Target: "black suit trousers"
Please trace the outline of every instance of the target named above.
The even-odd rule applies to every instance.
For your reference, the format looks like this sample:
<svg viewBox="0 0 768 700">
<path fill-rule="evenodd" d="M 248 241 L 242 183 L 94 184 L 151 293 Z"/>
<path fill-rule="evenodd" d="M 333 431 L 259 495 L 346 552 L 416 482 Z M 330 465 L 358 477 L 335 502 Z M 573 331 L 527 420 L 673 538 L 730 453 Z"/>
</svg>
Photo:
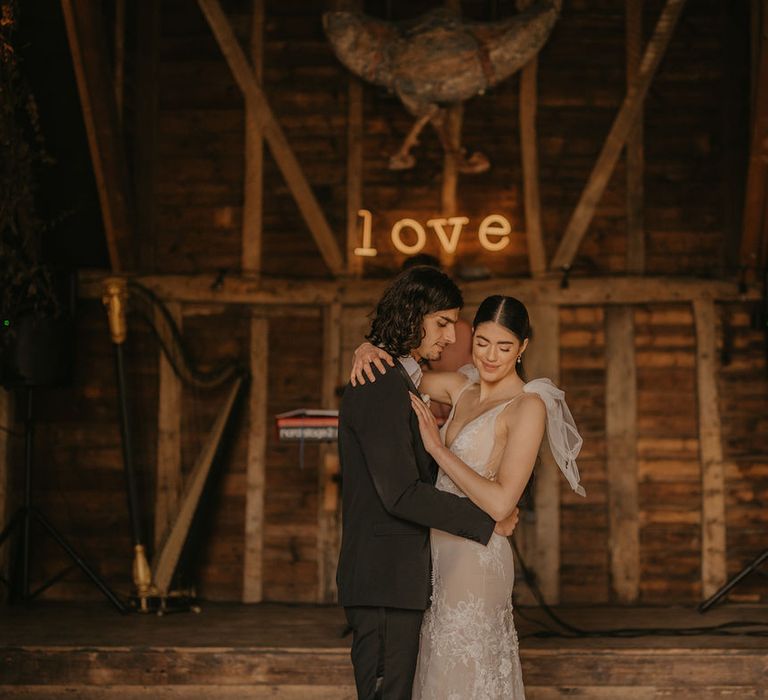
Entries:
<svg viewBox="0 0 768 700">
<path fill-rule="evenodd" d="M 416 668 L 423 611 L 381 607 L 345 607 L 345 614 L 354 634 L 351 654 L 359 700 L 411 700 L 413 682 Z"/>
</svg>

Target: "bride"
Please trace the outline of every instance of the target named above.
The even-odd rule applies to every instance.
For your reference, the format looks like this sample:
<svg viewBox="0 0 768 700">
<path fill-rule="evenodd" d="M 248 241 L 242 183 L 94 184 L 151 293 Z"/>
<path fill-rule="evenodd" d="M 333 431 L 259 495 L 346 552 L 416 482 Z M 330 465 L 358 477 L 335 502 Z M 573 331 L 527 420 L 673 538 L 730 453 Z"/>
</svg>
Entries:
<svg viewBox="0 0 768 700">
<path fill-rule="evenodd" d="M 520 374 L 521 360 L 530 340 L 530 325 L 527 310 L 518 299 L 498 295 L 485 298 L 473 319 L 472 362 L 457 372 L 425 372 L 420 385 L 423 401 L 411 394 L 412 406 L 417 415 L 424 446 L 440 467 L 436 488 L 467 497 L 498 521 L 514 510 L 530 478 L 546 427 L 554 458 L 573 489 L 584 496 L 575 460 L 582 443 L 562 394 L 547 378 L 525 383 Z M 524 700 L 524 692 L 513 613 L 514 562 L 509 540 L 494 533 L 487 546 L 434 529 L 430 534 L 433 578 L 432 603 L 423 620 L 417 669 L 413 690 L 413 700 Z M 357 350 L 352 380 L 364 382 L 363 371 L 391 356 L 366 342 Z M 440 431 L 428 406 L 430 398 L 453 407 Z"/>
</svg>

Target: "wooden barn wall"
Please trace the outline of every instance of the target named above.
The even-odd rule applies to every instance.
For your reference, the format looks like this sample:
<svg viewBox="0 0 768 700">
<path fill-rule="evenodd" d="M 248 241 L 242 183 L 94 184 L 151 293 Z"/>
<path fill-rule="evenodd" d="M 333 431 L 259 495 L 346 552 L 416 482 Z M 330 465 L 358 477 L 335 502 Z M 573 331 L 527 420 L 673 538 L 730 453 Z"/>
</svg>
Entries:
<svg viewBox="0 0 768 700">
<path fill-rule="evenodd" d="M 635 312 L 635 352 L 637 368 L 639 514 L 640 554 L 640 597 L 642 602 L 657 603 L 672 600 L 695 600 L 701 597 L 701 504 L 702 500 L 697 417 L 696 356 L 696 339 L 691 307 L 685 305 L 639 307 Z"/>
<path fill-rule="evenodd" d="M 281 444 L 270 425 L 268 436 L 265 494 L 265 521 L 263 566 L 264 576 L 264 597 L 268 600 L 312 602 L 317 599 L 318 446 L 305 446 L 303 467 L 298 444 Z M 322 319 L 282 318 L 270 320 L 268 411 L 268 422 L 277 413 L 304 407 L 321 405 L 321 387 Z"/>
<path fill-rule="evenodd" d="M 244 114 L 242 97 L 201 13 L 180 0 L 166 0 L 162 6 L 159 77 L 158 151 L 156 192 L 157 268 L 165 272 L 239 268 L 244 165 Z M 710 275 L 723 247 L 723 127 L 724 39 L 718 2 L 688 3 L 648 97 L 645 112 L 647 272 Z M 538 121 L 543 226 L 547 251 L 551 257 L 625 93 L 624 3 L 620 0 L 565 3 L 562 15 L 540 56 Z M 263 85 L 267 96 L 342 246 L 345 223 L 346 136 L 348 75 L 334 57 L 322 32 L 320 17 L 329 2 L 266 2 Z M 527 260 L 523 223 L 521 162 L 518 129 L 518 80 L 514 78 L 467 103 L 464 112 L 464 144 L 489 154 L 493 165 L 486 174 L 460 177 L 457 212 L 470 218 L 458 246 L 457 266 L 482 266 L 497 274 L 526 274 Z M 390 172 L 386 163 L 413 122 L 397 99 L 385 89 L 366 85 L 363 94 L 363 206 L 373 211 L 373 238 L 380 255 L 365 262 L 366 274 L 389 275 L 404 259 L 393 247 L 388 233 L 396 219 L 409 216 L 423 223 L 439 213 L 442 154 L 435 132 L 427 127 L 415 152 L 417 163 L 412 171 Z M 285 183 L 266 149 L 265 172 L 263 273 L 277 275 L 321 276 L 327 273 Z M 625 171 L 620 161 L 574 265 L 587 273 L 625 270 Z M 501 253 L 487 253 L 478 244 L 477 226 L 488 213 L 502 213 L 512 222 L 511 244 Z M 400 19 L 415 16 L 436 4 L 424 0 L 408 3 L 367 2 L 369 13 Z M 242 43 L 249 46 L 250 1 L 232 0 L 223 4 Z M 493 5 L 499 17 L 514 13 L 514 3 L 466 2 L 461 4 L 467 17 L 490 20 Z M 645 34 L 649 37 L 663 2 L 645 2 Z M 438 238 L 429 232 L 425 252 L 439 254 Z"/>
<path fill-rule="evenodd" d="M 603 329 L 603 310 L 595 307 L 575 307 L 560 310 L 561 347 L 560 360 L 560 383 L 574 412 L 574 417 L 585 442 L 578 463 L 587 495 L 586 500 L 573 493 L 564 481 L 561 485 L 561 600 L 572 601 L 607 600 L 609 593 L 608 568 L 609 563 L 605 426 L 605 341 Z M 535 330 L 535 317 L 532 321 Z"/>
<path fill-rule="evenodd" d="M 185 0 L 162 1 L 158 77 L 157 149 L 151 186 L 154 239 L 143 241 L 158 272 L 240 271 L 245 117 L 242 97 L 199 9 Z M 722 47 L 718 2 L 689 2 L 648 98 L 645 113 L 647 272 L 715 275 L 723 258 Z M 686 304 L 635 309 L 637 375 L 641 602 L 697 601 L 700 597 L 701 502 L 693 315 Z M 72 386 L 38 391 L 35 498 L 46 513 L 120 592 L 130 588 L 131 544 L 122 468 L 113 358 L 104 314 L 98 302 L 83 302 L 78 315 L 78 366 Z M 570 0 L 540 57 L 538 122 L 543 224 L 547 254 L 551 257 L 624 94 L 624 1 Z M 348 75 L 331 54 L 319 20 L 328 3 L 317 0 L 266 1 L 263 88 L 343 248 L 346 204 L 346 141 Z M 563 483 L 561 494 L 561 600 L 566 603 L 611 601 L 605 425 L 605 347 L 603 310 L 595 307 L 561 308 L 561 382 L 586 442 L 579 462 L 588 499 L 578 498 Z M 748 311 L 737 305 L 721 308 L 723 352 L 719 377 L 726 469 L 728 570 L 731 575 L 764 548 L 768 491 L 768 414 L 764 333 L 751 329 Z M 460 177 L 458 212 L 470 219 L 459 246 L 458 265 L 483 265 L 496 274 L 526 275 L 516 78 L 465 106 L 464 144 L 488 152 L 494 165 L 486 175 Z M 416 150 L 417 166 L 410 172 L 392 173 L 385 165 L 412 122 L 398 101 L 384 89 L 364 87 L 363 205 L 372 211 L 378 257 L 365 263 L 367 275 L 390 276 L 404 258 L 390 246 L 388 231 L 394 221 L 406 215 L 423 222 L 438 213 L 442 156 L 435 134 L 427 129 Z M 270 426 L 267 445 L 263 573 L 265 600 L 310 601 L 317 599 L 318 450 L 308 447 L 300 467 L 298 446 L 278 444 Z M 217 470 L 188 570 L 204 597 L 237 601 L 242 595 L 247 403 L 237 416 L 232 442 Z M 321 403 L 322 317 L 269 318 L 268 421 L 278 412 Z M 263 273 L 268 276 L 322 277 L 329 274 L 276 166 L 265 148 Z M 145 523 L 151 522 L 157 437 L 157 345 L 145 327 L 133 323 L 126 351 Z M 574 265 L 581 274 L 625 270 L 625 172 L 619 163 Z M 195 361 L 209 367 L 226 357 L 248 358 L 249 309 L 192 311 L 184 320 L 184 338 Z M 224 395 L 184 389 L 181 463 L 188 472 Z M 480 217 L 498 211 L 512 221 L 511 244 L 501 253 L 481 252 L 475 236 Z M 37 533 L 33 577 L 39 582 L 66 563 L 57 547 Z M 45 593 L 52 597 L 96 598 L 100 594 L 76 571 Z M 343 312 L 342 365 L 361 337 L 366 309 Z M 250 0 L 228 0 L 223 4 L 244 47 L 250 34 Z M 417 15 L 435 2 L 391 3 L 367 1 L 370 13 L 397 18 Z M 486 20 L 493 5 L 501 16 L 514 12 L 512 2 L 465 2 L 465 15 Z M 19 498 L 21 441 L 11 440 L 14 502 Z M 646 2 L 645 33 L 648 37 L 662 3 Z M 741 595 L 760 595 L 759 580 L 743 584 Z M 439 253 L 431 233 L 424 252 Z"/>
<path fill-rule="evenodd" d="M 221 460 L 212 473 L 197 523 L 192 531 L 186 568 L 190 571 L 201 595 L 211 599 L 229 599 L 239 596 L 242 581 L 245 484 L 244 468 L 247 445 L 247 401 L 241 401 L 234 417 L 234 423 Z M 234 357 L 243 361 L 248 351 L 248 316 L 243 309 L 235 308 L 229 311 L 212 315 L 189 316 L 183 319 L 183 339 L 196 365 L 202 369 L 209 370 Z M 228 386 L 205 391 L 185 386 L 182 392 L 181 458 L 182 474 L 187 478 L 228 393 Z"/>
<path fill-rule="evenodd" d="M 720 404 L 723 427 L 723 444 L 726 469 L 726 543 L 728 575 L 733 576 L 765 549 L 768 526 L 768 347 L 764 330 L 758 327 L 756 308 L 724 304 L 721 308 L 721 365 L 719 374 Z M 764 578 L 753 575 L 740 583 L 731 595 L 732 599 L 751 600 L 767 598 Z"/>
<path fill-rule="evenodd" d="M 36 422 L 33 500 L 70 542 L 120 594 L 130 592 L 133 553 L 122 459 L 113 351 L 101 303 L 84 302 L 78 312 L 78 349 L 74 379 L 68 387 L 36 389 L 34 393 Z M 271 600 L 312 602 L 317 597 L 317 447 L 307 447 L 301 467 L 298 446 L 280 444 L 270 428 L 267 448 L 264 559 L 264 596 Z M 205 599 L 238 600 L 242 595 L 247 427 L 247 404 L 244 400 L 237 411 L 223 453 L 214 468 L 180 568 L 179 585 L 193 585 Z M 148 552 L 151 557 L 157 435 L 157 359 L 159 350 L 155 339 L 141 321 L 131 316 L 125 348 L 129 405 L 135 436 L 135 459 Z M 320 402 L 320 356 L 322 352 L 322 320 L 318 318 L 278 318 L 269 320 L 270 354 L 267 416 Z M 209 370 L 225 359 L 247 357 L 249 315 L 241 306 L 231 310 L 184 317 L 184 339 L 197 366 Z M 224 399 L 227 389 L 204 390 L 184 388 L 182 408 L 182 470 L 186 479 Z M 69 566 L 71 561 L 40 528 L 33 528 L 32 589 Z M 11 506 L 19 505 L 22 489 L 22 395 L 17 393 L 11 452 L 12 471 Z M 76 568 L 43 595 L 54 598 L 93 598 L 101 595 Z"/>
<path fill-rule="evenodd" d="M 32 389 L 36 436 L 33 443 L 33 504 L 43 512 L 70 543 L 120 593 L 129 593 L 133 553 L 122 459 L 117 391 L 113 352 L 104 311 L 99 302 L 82 302 L 79 307 L 77 317 L 77 358 L 71 383 L 61 387 Z M 142 508 L 150 509 L 153 497 L 152 469 L 156 440 L 156 421 L 142 419 L 157 413 L 157 379 L 156 346 L 148 331 L 138 323 L 132 330 L 124 352 L 135 436 L 135 458 Z M 31 548 L 31 590 L 71 566 L 72 562 L 52 539 L 37 525 L 33 525 Z M 11 444 L 13 506 L 21 505 L 23 484 L 23 429 L 24 395 L 18 389 L 14 394 L 15 412 L 14 439 Z M 77 568 L 43 595 L 58 598 L 93 598 L 101 595 Z"/>
</svg>

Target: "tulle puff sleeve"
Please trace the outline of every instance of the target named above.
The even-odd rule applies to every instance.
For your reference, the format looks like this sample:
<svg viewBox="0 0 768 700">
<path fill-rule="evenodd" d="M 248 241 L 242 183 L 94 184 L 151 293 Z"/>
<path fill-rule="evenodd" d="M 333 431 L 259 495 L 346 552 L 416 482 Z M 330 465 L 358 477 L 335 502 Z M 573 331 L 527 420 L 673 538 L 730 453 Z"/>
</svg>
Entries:
<svg viewBox="0 0 768 700">
<path fill-rule="evenodd" d="M 576 459 L 584 442 L 579 434 L 572 415 L 564 399 L 565 393 L 551 382 L 548 378 L 538 378 L 525 384 L 523 388 L 524 392 L 537 394 L 545 403 L 547 415 L 547 435 L 552 454 L 561 471 L 573 490 L 581 496 L 586 496 L 585 490 L 579 483 L 580 479 Z M 471 364 L 467 364 L 457 371 L 466 376 L 469 381 L 477 383 L 480 379 L 477 369 Z"/>
<path fill-rule="evenodd" d="M 580 451 L 583 441 L 577 430 L 573 417 L 564 399 L 565 393 L 546 378 L 539 378 L 525 384 L 523 390 L 527 393 L 535 393 L 545 402 L 547 416 L 547 434 L 551 451 L 557 464 L 573 490 L 582 497 L 586 495 L 584 488 L 579 484 L 580 479 L 576 459 Z"/>
</svg>

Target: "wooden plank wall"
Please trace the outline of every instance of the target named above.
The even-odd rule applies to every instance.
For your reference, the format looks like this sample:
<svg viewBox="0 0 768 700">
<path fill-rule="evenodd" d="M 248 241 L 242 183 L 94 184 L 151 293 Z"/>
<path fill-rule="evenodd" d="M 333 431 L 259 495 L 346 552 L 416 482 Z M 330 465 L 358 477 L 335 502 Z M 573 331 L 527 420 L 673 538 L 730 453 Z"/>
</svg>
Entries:
<svg viewBox="0 0 768 700">
<path fill-rule="evenodd" d="M 263 576 L 264 596 L 267 600 L 314 602 L 317 595 L 318 447 L 310 444 L 305 447 L 304 467 L 299 466 L 299 445 L 278 443 L 275 430 L 268 429 Z M 270 348 L 268 402 L 268 417 L 284 411 L 309 406 L 317 406 L 321 404 L 322 321 L 319 317 L 315 319 L 303 318 L 270 319 Z"/>
<path fill-rule="evenodd" d="M 639 599 L 640 603 L 691 602 L 701 599 L 702 498 L 696 396 L 696 347 L 692 308 L 686 304 L 634 307 L 635 355 L 637 364 L 638 462 Z M 81 358 L 73 387 L 40 391 L 35 498 L 43 509 L 115 586 L 128 590 L 130 541 L 122 472 L 111 352 L 102 311 L 97 303 L 84 303 L 79 328 Z M 277 443 L 271 421 L 275 413 L 321 402 L 322 319 L 318 312 L 300 317 L 268 318 L 269 336 L 262 583 L 264 599 L 313 602 L 318 594 L 318 449 L 307 446 L 302 470 L 297 446 Z M 562 602 L 605 602 L 617 600 L 611 578 L 607 452 L 604 311 L 596 306 L 560 309 L 560 380 L 586 442 L 579 463 L 588 498 L 580 499 L 560 480 L 560 575 L 554 590 Z M 720 342 L 729 337 L 727 363 L 717 357 L 725 468 L 728 571 L 730 576 L 761 551 L 767 519 L 762 505 L 768 497 L 768 458 L 764 336 L 751 328 L 749 315 L 742 306 L 719 307 L 724 320 Z M 235 601 L 243 596 L 247 429 L 247 410 L 243 405 L 228 454 L 219 466 L 201 531 L 195 536 L 200 555 L 189 564 L 202 596 Z M 186 309 L 183 334 L 204 367 L 231 355 L 248 358 L 250 316 L 245 309 Z M 139 327 L 131 330 L 128 345 L 133 416 L 155 416 L 158 388 L 155 342 Z M 221 392 L 203 393 L 183 390 L 182 464 L 187 471 L 217 410 Z M 154 499 L 152 482 L 157 441 L 153 418 L 137 420 L 137 458 L 147 519 Z M 342 314 L 342 367 L 366 330 L 365 308 L 346 308 Z M 35 580 L 56 573 L 65 560 L 49 540 L 38 539 Z M 51 597 L 93 598 L 99 594 L 76 572 L 48 592 Z M 745 600 L 756 600 L 763 590 L 755 579 L 736 592 Z M 20 457 L 17 444 L 12 459 Z"/>
<path fill-rule="evenodd" d="M 158 259 L 164 271 L 239 268 L 244 172 L 243 99 L 200 12 L 180 0 L 164 2 L 160 46 L 160 92 L 158 180 Z M 712 96 L 720 93 L 722 50 L 717 9 L 709 3 L 689 3 L 646 103 L 646 212 L 648 273 L 707 273 L 722 240 L 720 197 L 710 195 L 721 188 L 720 117 Z M 624 2 L 616 0 L 602 3 L 566 3 L 562 17 L 539 58 L 537 123 L 545 246 L 550 256 L 573 208 L 625 90 Z M 347 227 L 348 75 L 334 58 L 323 35 L 319 19 L 324 3 L 291 1 L 265 5 L 263 79 L 266 94 L 341 244 Z M 466 105 L 463 130 L 465 144 L 492 154 L 493 166 L 486 175 L 460 177 L 457 210 L 471 219 L 459 244 L 459 264 L 484 266 L 496 274 L 526 274 L 528 263 L 522 212 L 522 158 L 518 136 L 518 84 L 514 78 Z M 388 239 L 392 222 L 407 215 L 423 222 L 439 213 L 442 155 L 435 133 L 428 126 L 415 153 L 418 165 L 411 171 L 389 172 L 386 161 L 408 129 L 412 119 L 387 91 L 363 86 L 362 205 L 373 212 L 374 241 L 380 255 L 363 261 L 366 274 L 388 274 L 403 261 Z M 298 258 L 305 276 L 322 276 L 328 273 L 267 148 L 264 160 L 264 273 L 293 275 Z M 574 266 L 585 271 L 624 271 L 627 238 L 615 233 L 625 229 L 626 181 L 622 164 L 614 174 Z M 476 233 L 480 218 L 491 212 L 503 212 L 512 222 L 511 244 L 501 253 L 489 254 L 480 248 Z M 244 47 L 251 39 L 251 3 L 231 1 L 223 5 Z M 426 0 L 413 3 L 390 3 L 393 19 L 411 17 L 434 5 Z M 478 1 L 461 3 L 467 18 L 488 19 L 488 4 Z M 644 27 L 654 26 L 662 2 L 644 2 Z M 367 11 L 385 17 L 385 2 L 368 2 Z M 436 236 L 429 234 L 425 252 L 440 254 Z M 512 3 L 499 4 L 500 14 L 513 12 Z M 590 51 L 583 51 L 584 36 L 589 36 Z"/>
<path fill-rule="evenodd" d="M 768 529 L 768 510 L 765 505 L 768 500 L 768 374 L 766 370 L 765 333 L 754 324 L 755 307 L 750 308 L 728 305 L 720 308 L 723 332 L 720 337 L 719 390 L 725 465 L 726 505 L 726 544 L 728 577 L 733 576 L 766 548 L 765 534 Z M 765 600 L 765 583 L 763 578 L 754 576 L 741 583 L 731 595 L 731 599 L 748 601 Z"/>
<path fill-rule="evenodd" d="M 348 122 L 362 131 L 362 182 L 361 204 L 373 211 L 377 257 L 363 262 L 367 276 L 390 276 L 402 261 L 385 235 L 394 220 L 406 215 L 425 221 L 438 211 L 443 157 L 433 131 L 425 130 L 413 172 L 388 172 L 386 162 L 412 120 L 388 92 L 363 85 L 361 98 L 328 48 L 319 20 L 325 2 L 265 2 L 263 64 L 263 87 L 343 249 L 347 223 Z M 152 164 L 153 264 L 159 272 L 241 270 L 245 128 L 243 99 L 200 11 L 185 0 L 163 0 L 160 14 L 157 151 Z M 300 469 L 297 446 L 278 444 L 270 423 L 276 412 L 322 403 L 323 320 L 320 308 L 294 316 L 283 312 L 263 321 L 269 332 L 266 444 L 260 591 L 244 590 L 246 537 L 255 532 L 245 521 L 248 476 L 247 401 L 237 418 L 234 441 L 220 467 L 194 564 L 201 595 L 211 598 L 315 602 L 319 596 L 318 537 L 318 449 L 308 446 Z M 688 305 L 633 306 L 637 387 L 639 594 L 640 602 L 697 601 L 701 596 L 701 495 L 693 312 Z M 644 132 L 646 260 L 647 273 L 708 274 L 722 240 L 719 88 L 722 78 L 719 12 L 714 3 L 689 3 L 648 99 Z M 128 590 L 130 554 L 111 351 L 102 310 L 97 302 L 85 302 L 80 309 L 77 377 L 72 387 L 41 391 L 36 495 L 44 509 L 116 585 Z M 624 1 L 566 2 L 563 16 L 539 59 L 537 123 L 543 228 L 547 253 L 551 256 L 623 95 L 625 84 Z M 553 588 L 562 603 L 614 601 L 609 548 L 610 507 L 606 436 L 605 313 L 601 307 L 560 308 L 560 380 L 586 441 L 579 463 L 588 497 L 583 501 L 560 480 L 559 579 Z M 727 568 L 732 575 L 763 547 L 768 491 L 768 435 L 763 335 L 751 329 L 744 306 L 728 307 L 722 337 L 730 338 L 730 363 L 717 361 L 725 469 Z M 528 256 L 523 227 L 521 153 L 518 139 L 519 85 L 515 78 L 464 108 L 464 143 L 492 154 L 493 168 L 477 178 L 459 176 L 458 206 L 471 221 L 459 245 L 460 262 L 507 275 L 527 274 Z M 328 272 L 266 147 L 263 165 L 263 276 L 325 277 Z M 131 329 L 128 353 L 142 493 L 149 521 L 157 446 L 158 350 L 147 331 Z M 246 307 L 182 308 L 184 336 L 196 359 L 208 367 L 226 356 L 250 360 L 252 315 Z M 580 273 L 622 272 L 626 264 L 626 172 L 618 166 L 575 263 Z M 182 391 L 181 471 L 188 470 L 224 394 Z M 480 217 L 499 210 L 513 222 L 512 242 L 502 254 L 481 253 L 474 234 Z M 366 308 L 341 309 L 341 372 L 366 328 Z M 244 47 L 251 46 L 253 1 L 230 0 L 223 5 Z M 405 4 L 370 0 L 365 7 L 376 15 L 412 16 L 434 5 L 426 0 Z M 76 573 L 47 593 L 53 597 L 93 598 L 99 594 Z M 41 541 L 35 578 L 58 571 L 63 558 L 50 543 Z M 467 0 L 461 8 L 468 18 L 488 19 L 489 3 Z M 653 27 L 662 1 L 644 2 L 643 27 Z M 742 595 L 759 595 L 758 583 L 748 582 Z M 496 3 L 500 14 L 512 12 L 512 3 Z M 432 235 L 424 252 L 439 253 Z M 357 105 L 362 100 L 362 125 L 357 124 Z"/>
<path fill-rule="evenodd" d="M 561 601 L 577 602 L 602 601 L 609 599 L 609 578 L 610 564 L 608 544 L 609 530 L 605 427 L 606 423 L 604 314 L 602 309 L 591 307 L 576 307 L 560 310 L 560 382 L 584 440 L 584 444 L 578 463 L 587 497 L 586 501 L 574 493 L 563 479 L 560 480 L 561 500 L 561 560 L 560 579 Z"/>
<path fill-rule="evenodd" d="M 696 394 L 696 346 L 692 310 L 689 306 L 658 306 L 635 309 L 635 351 L 637 367 L 639 516 L 640 520 L 640 601 L 661 603 L 665 600 L 697 600 L 701 594 L 701 485 Z"/>
<path fill-rule="evenodd" d="M 122 461 L 113 352 L 101 302 L 83 302 L 79 308 L 77 327 L 78 360 L 71 386 L 34 389 L 35 418 L 33 501 L 75 547 L 118 591 L 128 593 L 133 555 Z M 153 476 L 157 442 L 157 346 L 147 330 L 139 325 L 131 328 L 126 348 L 127 383 L 129 387 L 136 439 L 135 457 L 140 496 L 146 515 L 147 531 L 151 533 L 151 507 L 154 501 Z M 37 528 L 33 528 L 32 588 L 72 564 L 54 542 Z M 94 598 L 101 595 L 77 569 L 45 594 L 59 598 Z M 18 465 L 14 471 L 15 503 L 21 499 L 23 443 L 17 439 L 12 446 L 12 463 Z M 152 420 L 141 420 L 141 416 L 152 416 Z M 22 429 L 17 416 L 16 430 Z"/>
<path fill-rule="evenodd" d="M 189 566 L 200 573 L 198 585 L 200 594 L 212 599 L 228 599 L 241 593 L 244 548 L 247 447 L 247 400 L 241 404 L 237 413 L 231 442 L 222 461 L 212 473 L 199 523 L 191 535 Z M 233 357 L 247 361 L 250 338 L 250 317 L 245 308 L 234 308 L 213 314 L 185 315 L 182 336 L 196 365 L 210 371 L 221 362 Z M 182 393 L 182 442 L 181 459 L 183 475 L 186 479 L 229 390 L 229 385 L 204 392 L 184 385 Z"/>
</svg>

